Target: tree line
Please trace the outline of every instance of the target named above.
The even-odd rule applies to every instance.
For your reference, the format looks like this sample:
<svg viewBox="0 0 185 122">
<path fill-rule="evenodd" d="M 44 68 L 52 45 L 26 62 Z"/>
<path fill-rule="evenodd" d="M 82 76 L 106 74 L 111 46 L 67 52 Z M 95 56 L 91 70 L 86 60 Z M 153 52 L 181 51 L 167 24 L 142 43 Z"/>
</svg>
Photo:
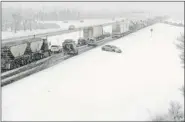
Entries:
<svg viewBox="0 0 185 122">
<path fill-rule="evenodd" d="M 80 12 L 68 9 L 61 10 L 57 11 L 53 11 L 47 12 L 42 10 L 36 11 L 35 11 L 31 9 L 23 9 L 25 10 L 20 9 L 2 8 L 2 30 L 5 31 L 10 30 L 15 32 L 15 33 L 19 30 L 28 30 L 32 31 L 34 29 L 42 29 L 55 28 L 59 28 L 60 26 L 56 24 L 52 23 L 41 23 L 44 21 L 58 21 L 71 20 L 80 19 Z"/>
</svg>

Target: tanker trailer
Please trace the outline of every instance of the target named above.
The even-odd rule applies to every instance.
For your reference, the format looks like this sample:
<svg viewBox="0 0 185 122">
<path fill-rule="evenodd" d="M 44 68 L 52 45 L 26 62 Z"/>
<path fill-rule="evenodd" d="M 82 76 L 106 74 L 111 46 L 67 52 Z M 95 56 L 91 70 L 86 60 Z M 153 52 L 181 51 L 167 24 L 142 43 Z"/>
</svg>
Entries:
<svg viewBox="0 0 185 122">
<path fill-rule="evenodd" d="M 30 40 L 29 43 L 30 52 L 29 52 L 31 56 L 31 60 L 34 61 L 39 60 L 43 58 L 42 50 L 41 49 L 43 44 L 43 40 L 40 38 L 34 38 Z"/>
<path fill-rule="evenodd" d="M 4 70 L 9 70 L 17 68 L 25 64 L 24 59 L 24 54 L 27 47 L 27 43 L 23 43 L 23 44 L 16 45 L 6 46 L 2 47 L 1 52 L 1 69 Z"/>
<path fill-rule="evenodd" d="M 45 39 L 41 39 L 43 40 L 43 44 L 41 48 L 42 53 L 43 57 L 44 58 L 45 58 L 51 55 L 51 50 L 49 48 L 50 43 L 48 42 L 47 38 L 43 38 Z"/>
</svg>

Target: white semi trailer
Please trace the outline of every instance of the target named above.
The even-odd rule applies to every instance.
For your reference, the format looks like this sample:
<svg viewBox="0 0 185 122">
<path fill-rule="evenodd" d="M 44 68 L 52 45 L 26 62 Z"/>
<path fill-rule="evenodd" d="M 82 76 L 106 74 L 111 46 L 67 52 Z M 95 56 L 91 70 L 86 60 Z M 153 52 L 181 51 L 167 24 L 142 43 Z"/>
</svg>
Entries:
<svg viewBox="0 0 185 122">
<path fill-rule="evenodd" d="M 121 22 L 117 22 L 112 25 L 112 37 L 114 38 L 118 38 L 122 37 L 125 33 L 129 32 L 129 21 L 123 21 Z"/>
<path fill-rule="evenodd" d="M 103 31 L 103 27 L 101 26 L 96 26 L 92 27 L 88 27 L 83 29 L 83 38 L 87 41 L 88 45 L 96 46 L 98 41 L 104 39 Z"/>
</svg>

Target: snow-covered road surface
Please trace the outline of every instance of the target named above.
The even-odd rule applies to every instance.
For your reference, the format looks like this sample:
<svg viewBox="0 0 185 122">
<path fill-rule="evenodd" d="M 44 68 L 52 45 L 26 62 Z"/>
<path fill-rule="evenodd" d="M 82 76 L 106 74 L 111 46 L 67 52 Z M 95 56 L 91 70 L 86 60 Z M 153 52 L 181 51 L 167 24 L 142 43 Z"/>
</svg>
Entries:
<svg viewBox="0 0 185 122">
<path fill-rule="evenodd" d="M 86 120 L 121 120 L 125 121 L 134 120 L 150 120 L 153 115 L 162 113 L 167 111 L 171 100 L 177 100 L 183 103 L 183 97 L 178 89 L 184 84 L 184 72 L 178 56 L 179 50 L 175 47 L 176 37 L 183 33 L 184 28 L 163 24 L 157 24 L 152 26 L 153 30 L 152 38 L 150 31 L 151 27 L 146 28 L 110 43 L 121 48 L 123 52 L 120 54 L 102 51 L 100 47 L 91 50 L 78 56 L 71 58 L 52 67 L 34 74 L 14 83 L 2 88 L 2 120 L 13 121 L 37 121 L 41 120 L 45 121 Z"/>
</svg>

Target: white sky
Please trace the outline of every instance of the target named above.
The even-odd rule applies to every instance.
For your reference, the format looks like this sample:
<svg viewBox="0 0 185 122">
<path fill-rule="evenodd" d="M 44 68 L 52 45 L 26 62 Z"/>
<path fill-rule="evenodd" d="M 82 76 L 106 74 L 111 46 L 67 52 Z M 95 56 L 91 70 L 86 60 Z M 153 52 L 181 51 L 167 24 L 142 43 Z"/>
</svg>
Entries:
<svg viewBox="0 0 185 122">
<path fill-rule="evenodd" d="M 184 2 L 3 2 L 2 5 L 3 8 L 9 7 L 14 8 L 29 8 L 37 10 L 48 11 L 55 11 L 61 9 L 71 8 L 76 10 L 80 10 L 84 12 L 92 11 L 101 12 L 119 12 L 139 10 L 140 11 L 150 12 L 156 15 L 168 15 L 174 18 L 178 18 L 179 19 L 184 20 Z"/>
<path fill-rule="evenodd" d="M 51 9 L 64 8 L 74 8 L 84 10 L 96 10 L 107 9 L 112 11 L 129 10 L 142 10 L 160 12 L 184 12 L 184 3 L 182 2 L 3 2 L 2 5 L 3 9 L 5 7 L 10 7 L 21 8 L 19 7 L 26 8 L 32 8 L 39 9 L 44 7 L 45 8 Z"/>
</svg>

